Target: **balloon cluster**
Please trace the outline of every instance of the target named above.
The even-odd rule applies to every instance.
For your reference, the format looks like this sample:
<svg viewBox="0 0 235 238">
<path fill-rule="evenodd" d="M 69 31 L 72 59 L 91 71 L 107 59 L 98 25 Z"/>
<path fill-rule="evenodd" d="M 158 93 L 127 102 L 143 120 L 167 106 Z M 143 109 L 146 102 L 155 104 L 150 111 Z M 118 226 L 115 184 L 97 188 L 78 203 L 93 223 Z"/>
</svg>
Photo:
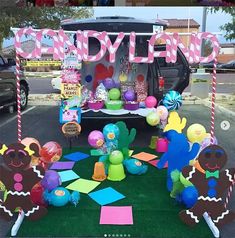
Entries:
<svg viewBox="0 0 235 238">
<path fill-rule="evenodd" d="M 62 154 L 62 147 L 56 142 L 52 141 L 48 142 L 42 146 L 40 145 L 39 141 L 33 138 L 26 137 L 21 142 L 23 145 L 28 146 L 35 142 L 39 148 L 39 158 L 32 155 L 31 160 L 31 166 L 41 165 L 46 170 L 44 176 L 40 183 L 38 183 L 32 188 L 31 193 L 31 199 L 35 204 L 40 205 L 47 206 L 45 205 L 51 204 L 55 206 L 62 206 L 66 204 L 70 201 L 76 205 L 79 199 L 79 194 L 70 194 L 66 189 L 61 187 L 61 179 L 57 171 L 52 170 L 48 170 L 49 165 L 57 161 L 61 158 Z"/>
<path fill-rule="evenodd" d="M 104 152 L 107 153 L 109 153 L 114 150 L 118 148 L 118 142 L 119 134 L 120 134 L 118 126 L 114 124 L 110 123 L 111 124 L 108 124 L 104 127 L 102 132 L 97 130 L 91 131 L 88 137 L 88 142 L 93 148 L 100 149 Z"/>
<path fill-rule="evenodd" d="M 163 125 L 167 124 L 165 123 L 168 117 L 168 111 L 166 107 L 161 105 L 162 106 L 159 106 L 154 110 L 149 113 L 146 118 L 147 123 L 151 126 L 156 126 L 161 122 L 162 126 Z"/>
<path fill-rule="evenodd" d="M 145 104 L 147 108 L 153 108 L 153 110 L 147 115 L 146 120 L 149 125 L 154 126 L 158 125 L 161 121 L 162 126 L 164 127 L 167 123 L 167 119 L 170 111 L 178 110 L 182 104 L 182 98 L 181 94 L 176 91 L 170 90 L 172 91 L 167 92 L 164 97 L 162 101 L 162 104 L 164 105 L 161 105 L 156 108 L 155 107 L 157 104 L 157 100 L 156 98 L 152 96 L 148 96 L 145 100 Z"/>
<path fill-rule="evenodd" d="M 53 141 L 48 142 L 42 146 L 40 145 L 39 141 L 34 138 L 26 137 L 28 138 L 24 138 L 21 142 L 23 145 L 28 146 L 33 143 L 35 143 L 38 145 L 40 152 L 39 150 L 40 157 L 36 157 L 33 155 L 32 154 L 31 165 L 36 165 L 40 164 L 45 169 L 47 169 L 49 164 L 57 161 L 61 158 L 62 154 L 62 148 L 57 142 Z"/>
</svg>

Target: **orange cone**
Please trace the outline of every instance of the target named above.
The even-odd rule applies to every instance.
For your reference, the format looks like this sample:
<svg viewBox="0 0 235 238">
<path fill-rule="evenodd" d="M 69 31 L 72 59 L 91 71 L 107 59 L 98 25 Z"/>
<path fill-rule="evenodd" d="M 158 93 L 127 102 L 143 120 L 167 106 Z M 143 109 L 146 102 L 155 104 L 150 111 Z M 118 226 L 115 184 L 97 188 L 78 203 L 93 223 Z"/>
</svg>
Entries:
<svg viewBox="0 0 235 238">
<path fill-rule="evenodd" d="M 105 168 L 103 163 L 101 162 L 96 162 L 94 168 L 94 173 L 92 177 L 92 179 L 97 181 L 101 181 L 105 180 L 107 176 L 106 176 L 105 172 Z"/>
</svg>

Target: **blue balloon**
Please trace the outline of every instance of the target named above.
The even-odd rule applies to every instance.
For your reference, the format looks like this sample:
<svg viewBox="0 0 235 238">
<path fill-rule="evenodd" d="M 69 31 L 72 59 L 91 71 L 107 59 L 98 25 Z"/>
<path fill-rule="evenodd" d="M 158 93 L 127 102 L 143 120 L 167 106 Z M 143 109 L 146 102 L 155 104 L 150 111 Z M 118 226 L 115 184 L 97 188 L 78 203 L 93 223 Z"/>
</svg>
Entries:
<svg viewBox="0 0 235 238">
<path fill-rule="evenodd" d="M 182 98 L 181 94 L 176 91 L 175 91 L 172 90 L 167 93 L 166 94 L 163 99 L 163 105 L 170 111 L 179 109 L 179 108 L 182 104 Z"/>
<path fill-rule="evenodd" d="M 92 76 L 91 75 L 87 75 L 85 78 L 85 81 L 88 82 L 88 83 L 92 81 Z"/>
<path fill-rule="evenodd" d="M 112 123 L 109 124 L 108 124 L 103 128 L 103 132 L 106 142 L 109 141 L 111 141 L 118 140 L 119 134 L 120 134 L 118 126 Z"/>
<path fill-rule="evenodd" d="M 187 208 L 190 208 L 194 206 L 197 201 L 198 197 L 198 192 L 196 188 L 194 187 L 196 186 L 189 186 L 185 188 L 184 189 L 182 192 L 181 197 L 182 201 Z"/>
</svg>

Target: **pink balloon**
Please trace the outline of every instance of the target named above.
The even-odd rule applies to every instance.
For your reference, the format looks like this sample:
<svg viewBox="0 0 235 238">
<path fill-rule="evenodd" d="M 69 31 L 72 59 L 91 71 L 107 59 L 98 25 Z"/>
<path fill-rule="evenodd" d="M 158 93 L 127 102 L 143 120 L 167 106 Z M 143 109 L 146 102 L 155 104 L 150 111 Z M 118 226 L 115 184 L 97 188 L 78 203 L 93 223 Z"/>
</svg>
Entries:
<svg viewBox="0 0 235 238">
<path fill-rule="evenodd" d="M 164 106 L 160 105 L 162 106 L 158 106 L 156 110 L 157 113 L 159 114 L 161 121 L 165 121 L 167 119 L 168 115 L 168 109 Z"/>
<path fill-rule="evenodd" d="M 88 142 L 91 146 L 95 148 L 99 148 L 102 147 L 103 143 L 104 145 L 104 137 L 102 132 L 97 130 L 95 130 L 91 132 L 88 137 Z"/>
<path fill-rule="evenodd" d="M 147 108 L 152 108 L 156 106 L 157 104 L 157 99 L 153 96 L 148 96 L 145 100 L 145 104 Z"/>
</svg>

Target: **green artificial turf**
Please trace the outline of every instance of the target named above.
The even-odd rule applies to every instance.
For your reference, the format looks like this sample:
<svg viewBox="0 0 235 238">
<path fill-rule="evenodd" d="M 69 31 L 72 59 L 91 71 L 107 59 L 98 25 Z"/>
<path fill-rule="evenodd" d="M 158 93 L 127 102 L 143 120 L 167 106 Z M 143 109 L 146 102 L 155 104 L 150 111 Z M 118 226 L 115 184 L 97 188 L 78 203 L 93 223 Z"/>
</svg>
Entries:
<svg viewBox="0 0 235 238">
<path fill-rule="evenodd" d="M 36 222 L 31 222 L 25 219 L 18 233 L 18 236 L 25 237 L 139 237 L 180 238 L 205 238 L 212 237 L 210 230 L 202 218 L 200 223 L 193 228 L 188 227 L 180 221 L 178 214 L 182 207 L 177 204 L 174 200 L 170 198 L 169 194 L 166 188 L 166 170 L 159 170 L 150 164 L 147 173 L 141 176 L 127 175 L 126 179 L 120 182 L 113 182 L 106 180 L 99 185 L 94 191 L 110 186 L 126 196 L 127 197 L 110 205 L 115 206 L 133 206 L 133 216 L 134 224 L 126 226 L 104 225 L 99 225 L 100 209 L 99 205 L 85 194 L 81 194 L 81 199 L 76 208 L 70 204 L 59 208 L 48 206 L 48 215 L 42 219 Z M 94 164 L 98 159 L 98 157 L 91 157 L 75 164 L 74 170 L 81 178 L 90 179 L 93 173 Z M 150 152 L 154 152 L 149 149 L 143 149 L 137 148 L 134 153 L 143 151 Z M 79 151 L 89 153 L 87 149 L 78 148 L 70 152 Z M 69 182 L 63 184 L 63 186 L 68 186 Z M 70 150 L 64 150 L 65 155 Z"/>
</svg>

